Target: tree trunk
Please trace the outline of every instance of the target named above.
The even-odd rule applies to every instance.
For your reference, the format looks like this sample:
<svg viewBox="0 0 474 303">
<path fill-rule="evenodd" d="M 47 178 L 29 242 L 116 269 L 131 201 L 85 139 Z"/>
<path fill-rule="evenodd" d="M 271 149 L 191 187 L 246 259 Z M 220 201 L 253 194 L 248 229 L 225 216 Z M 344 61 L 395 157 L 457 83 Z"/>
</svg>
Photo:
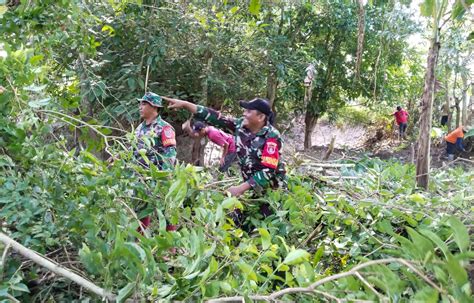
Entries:
<svg viewBox="0 0 474 303">
<path fill-rule="evenodd" d="M 313 115 L 309 109 L 307 109 L 305 119 L 305 123 L 304 144 L 304 148 L 305 150 L 309 150 L 312 146 L 312 139 L 311 137 L 318 120 L 319 116 L 317 115 Z"/>
<path fill-rule="evenodd" d="M 204 152 L 207 141 L 205 138 L 199 138 L 201 137 L 197 138 L 193 138 L 194 142 L 192 148 L 192 164 L 198 166 L 204 166 Z"/>
<path fill-rule="evenodd" d="M 209 102 L 209 82 L 210 74 L 212 67 L 213 55 L 208 48 L 205 53 L 204 59 L 206 60 L 206 66 L 204 70 L 202 84 L 202 97 L 203 105 L 207 106 Z M 204 165 L 204 150 L 208 140 L 201 140 L 201 138 L 195 138 L 192 148 L 192 155 L 191 159 L 193 164 L 201 166 Z"/>
<path fill-rule="evenodd" d="M 273 65 L 271 64 L 270 64 L 268 73 L 267 78 L 267 90 L 266 97 L 269 102 L 274 113 L 275 111 L 275 102 L 278 84 L 277 73 Z"/>
<path fill-rule="evenodd" d="M 456 116 L 456 121 L 455 128 L 459 127 L 459 126 L 461 122 L 461 111 L 460 104 L 461 100 L 459 99 L 455 99 Z"/>
<path fill-rule="evenodd" d="M 468 107 L 469 108 L 468 111 L 469 114 L 468 118 L 468 122 L 472 123 L 472 120 L 474 112 L 474 83 L 472 83 L 471 86 L 471 94 L 470 101 Z"/>
<path fill-rule="evenodd" d="M 318 119 L 316 116 L 315 119 L 311 113 L 310 107 L 310 103 L 312 98 L 312 93 L 313 89 L 312 80 L 307 83 L 305 83 L 305 93 L 303 102 L 303 106 L 306 108 L 305 123 L 304 149 L 306 150 L 310 149 L 312 145 L 312 141 L 311 136 Z"/>
<path fill-rule="evenodd" d="M 440 46 L 439 42 L 433 40 L 429 51 L 427 63 L 421 109 L 419 142 L 416 166 L 416 178 L 417 186 L 428 189 L 429 182 L 430 160 L 430 143 L 431 139 L 430 135 L 432 123 L 432 109 L 434 92 L 435 78 L 435 69 L 437 62 Z"/>
<path fill-rule="evenodd" d="M 467 78 L 464 76 L 462 76 L 463 86 L 462 107 L 461 105 L 462 111 L 462 117 L 461 122 L 464 127 L 467 123 L 468 119 L 467 114 L 468 96 L 467 92 L 469 88 L 468 85 Z"/>
<path fill-rule="evenodd" d="M 362 58 L 364 40 L 365 30 L 365 13 L 363 0 L 358 0 L 359 9 L 358 10 L 358 38 L 357 45 L 356 58 L 355 77 L 355 81 L 359 80 L 360 76 L 360 69 Z"/>
<path fill-rule="evenodd" d="M 445 102 L 446 102 L 444 106 L 443 114 L 445 114 L 448 116 L 447 123 L 448 133 L 451 132 L 451 117 L 450 106 L 449 87 L 449 81 L 451 72 L 449 68 L 447 67 L 446 67 L 445 86 L 446 91 Z"/>
</svg>

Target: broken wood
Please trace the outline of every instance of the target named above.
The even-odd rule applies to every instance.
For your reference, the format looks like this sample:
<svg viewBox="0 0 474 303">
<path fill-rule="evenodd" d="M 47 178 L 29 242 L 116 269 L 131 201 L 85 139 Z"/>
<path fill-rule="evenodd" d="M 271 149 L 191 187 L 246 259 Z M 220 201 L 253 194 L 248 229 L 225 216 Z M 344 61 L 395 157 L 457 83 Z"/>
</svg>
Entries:
<svg viewBox="0 0 474 303">
<path fill-rule="evenodd" d="M 111 301 L 115 301 L 116 297 L 114 294 L 98 286 L 58 264 L 45 258 L 38 253 L 30 249 L 29 249 L 12 239 L 4 233 L 0 232 L 0 241 L 6 245 L 37 264 L 46 268 L 54 273 L 64 277 L 78 284 L 93 293 L 103 298 L 105 298 Z"/>
<path fill-rule="evenodd" d="M 355 167 L 355 164 L 349 163 L 319 163 L 309 162 L 311 163 L 306 163 L 302 165 L 310 166 L 328 168 L 332 168 L 351 167 Z"/>
</svg>

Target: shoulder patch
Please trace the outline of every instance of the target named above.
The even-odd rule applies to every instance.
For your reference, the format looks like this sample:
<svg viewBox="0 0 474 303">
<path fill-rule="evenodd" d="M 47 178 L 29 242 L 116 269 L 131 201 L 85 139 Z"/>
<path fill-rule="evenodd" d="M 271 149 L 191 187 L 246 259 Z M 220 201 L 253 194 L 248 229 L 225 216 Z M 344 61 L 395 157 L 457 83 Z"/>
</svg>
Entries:
<svg viewBox="0 0 474 303">
<path fill-rule="evenodd" d="M 169 125 L 165 126 L 164 126 L 161 133 L 161 139 L 164 147 L 172 146 L 176 146 L 175 132 L 173 128 Z"/>
<path fill-rule="evenodd" d="M 270 138 L 266 140 L 266 141 L 263 149 L 261 161 L 262 165 L 273 169 L 277 168 L 279 161 L 279 152 L 278 143 L 276 139 L 274 138 Z"/>
</svg>

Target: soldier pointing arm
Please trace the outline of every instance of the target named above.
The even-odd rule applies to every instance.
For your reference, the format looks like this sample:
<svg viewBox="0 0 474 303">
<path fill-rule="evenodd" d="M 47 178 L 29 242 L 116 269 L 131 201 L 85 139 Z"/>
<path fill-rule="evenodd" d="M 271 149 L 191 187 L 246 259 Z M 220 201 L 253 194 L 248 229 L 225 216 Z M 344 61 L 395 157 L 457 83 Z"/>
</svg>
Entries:
<svg viewBox="0 0 474 303">
<path fill-rule="evenodd" d="M 170 103 L 169 108 L 182 108 L 187 110 L 194 114 L 197 120 L 201 120 L 234 135 L 239 164 L 244 182 L 236 186 L 229 187 L 229 192 L 234 196 L 239 196 L 251 189 L 257 194 L 260 194 L 268 188 L 278 188 L 279 182 L 285 180 L 285 172 L 284 165 L 281 160 L 281 154 L 282 142 L 279 131 L 272 126 L 273 116 L 269 103 L 265 100 L 260 98 L 256 98 L 250 101 L 240 101 L 240 106 L 244 108 L 243 117 L 239 118 L 229 117 L 225 117 L 219 112 L 212 109 L 181 100 L 164 97 L 162 98 Z"/>
</svg>

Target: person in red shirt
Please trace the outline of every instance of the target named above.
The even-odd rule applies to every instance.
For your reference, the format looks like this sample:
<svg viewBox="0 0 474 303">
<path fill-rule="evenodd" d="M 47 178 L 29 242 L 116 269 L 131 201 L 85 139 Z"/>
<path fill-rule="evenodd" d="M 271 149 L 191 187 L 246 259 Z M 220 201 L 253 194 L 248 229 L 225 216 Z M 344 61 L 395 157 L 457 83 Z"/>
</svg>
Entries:
<svg viewBox="0 0 474 303">
<path fill-rule="evenodd" d="M 405 137 L 407 127 L 407 123 L 409 115 L 407 111 L 403 110 L 401 106 L 397 106 L 397 111 L 392 114 L 393 115 L 395 116 L 396 123 L 398 124 L 399 128 L 399 139 L 404 138 L 402 139 L 406 139 L 406 135 Z"/>
<path fill-rule="evenodd" d="M 207 136 L 209 140 L 222 148 L 222 155 L 220 161 L 219 172 L 226 172 L 237 157 L 236 148 L 233 136 L 223 131 L 211 126 L 209 126 L 204 123 L 200 121 L 195 121 L 192 128 L 194 134 L 200 136 Z"/>
</svg>

